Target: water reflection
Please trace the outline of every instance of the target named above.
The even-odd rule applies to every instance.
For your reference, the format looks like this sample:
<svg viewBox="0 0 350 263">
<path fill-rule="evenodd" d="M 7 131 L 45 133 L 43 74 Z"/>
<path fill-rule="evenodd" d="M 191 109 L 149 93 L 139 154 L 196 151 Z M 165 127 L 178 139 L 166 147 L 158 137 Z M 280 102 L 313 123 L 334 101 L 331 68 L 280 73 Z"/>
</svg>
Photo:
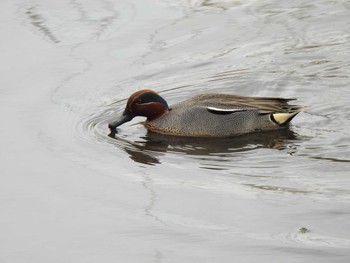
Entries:
<svg viewBox="0 0 350 263">
<path fill-rule="evenodd" d="M 185 137 L 159 134 L 149 131 L 139 140 L 130 142 L 126 145 L 122 144 L 129 157 L 136 162 L 144 164 L 153 165 L 160 164 L 161 162 L 160 158 L 163 154 L 161 153 L 178 153 L 195 156 L 213 158 L 216 156 L 225 157 L 231 157 L 236 153 L 255 150 L 261 148 L 266 148 L 280 150 L 284 150 L 290 141 L 298 139 L 298 135 L 288 128 L 279 130 L 266 132 L 254 133 L 234 137 L 220 138 L 209 138 L 205 137 L 199 138 Z M 118 133 L 112 133 L 108 136 L 117 140 L 122 140 L 118 135 Z"/>
</svg>

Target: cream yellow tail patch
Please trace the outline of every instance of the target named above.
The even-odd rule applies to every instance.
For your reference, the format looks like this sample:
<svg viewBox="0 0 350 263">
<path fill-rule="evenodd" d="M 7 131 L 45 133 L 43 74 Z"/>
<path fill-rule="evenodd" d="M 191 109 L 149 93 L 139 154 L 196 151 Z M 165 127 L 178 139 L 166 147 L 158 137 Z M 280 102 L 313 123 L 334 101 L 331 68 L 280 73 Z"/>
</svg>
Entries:
<svg viewBox="0 0 350 263">
<path fill-rule="evenodd" d="M 293 119 L 293 117 L 297 115 L 300 111 L 295 111 L 297 112 L 289 113 L 278 113 L 272 114 L 273 120 L 277 123 L 281 125 L 285 124 L 289 122 Z"/>
</svg>

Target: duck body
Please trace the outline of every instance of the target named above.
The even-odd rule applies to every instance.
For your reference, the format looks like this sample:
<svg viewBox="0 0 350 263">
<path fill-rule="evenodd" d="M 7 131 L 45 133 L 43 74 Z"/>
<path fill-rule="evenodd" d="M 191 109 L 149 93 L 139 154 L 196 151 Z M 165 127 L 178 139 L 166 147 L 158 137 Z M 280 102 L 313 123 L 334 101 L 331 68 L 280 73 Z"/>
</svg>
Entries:
<svg viewBox="0 0 350 263">
<path fill-rule="evenodd" d="M 148 117 L 144 124 L 147 129 L 154 132 L 181 136 L 210 137 L 225 137 L 238 135 L 253 132 L 279 129 L 287 127 L 292 118 L 301 111 L 301 106 L 287 104 L 291 99 L 260 97 L 248 97 L 229 94 L 224 94 L 212 93 L 198 95 L 169 107 L 164 99 L 154 92 L 149 90 L 135 92 L 129 99 L 126 109 L 120 119 L 108 125 L 112 131 L 121 124 L 131 119 L 135 116 L 143 116 Z"/>
</svg>

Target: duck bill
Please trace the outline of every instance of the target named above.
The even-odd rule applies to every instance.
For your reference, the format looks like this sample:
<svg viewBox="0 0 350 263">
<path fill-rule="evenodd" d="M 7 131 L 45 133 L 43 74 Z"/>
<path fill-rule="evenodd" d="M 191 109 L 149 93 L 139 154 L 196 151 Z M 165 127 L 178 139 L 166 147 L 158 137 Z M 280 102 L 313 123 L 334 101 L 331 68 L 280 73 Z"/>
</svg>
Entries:
<svg viewBox="0 0 350 263">
<path fill-rule="evenodd" d="M 108 126 L 111 131 L 115 131 L 117 127 L 121 125 L 126 122 L 131 121 L 134 117 L 133 115 L 129 114 L 124 114 L 120 116 L 116 121 L 109 123 L 109 125 Z"/>
</svg>

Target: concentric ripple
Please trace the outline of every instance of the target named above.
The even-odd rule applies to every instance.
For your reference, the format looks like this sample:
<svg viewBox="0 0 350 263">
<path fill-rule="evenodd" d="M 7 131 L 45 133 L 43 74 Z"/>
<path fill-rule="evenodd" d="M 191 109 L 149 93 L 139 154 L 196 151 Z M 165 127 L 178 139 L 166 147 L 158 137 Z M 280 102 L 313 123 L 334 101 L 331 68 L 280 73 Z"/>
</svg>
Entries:
<svg viewBox="0 0 350 263">
<path fill-rule="evenodd" d="M 81 135 L 88 131 L 90 137 L 86 138 L 89 141 L 95 140 L 101 143 L 111 144 L 120 150 L 125 150 L 129 155 L 134 156 L 134 160 L 142 162 L 144 160 L 139 155 L 145 155 L 145 163 L 148 163 L 151 158 L 146 156 L 152 156 L 152 153 L 157 152 L 166 153 L 170 155 L 192 156 L 194 158 L 212 161 L 213 165 L 212 169 L 215 169 L 215 163 L 219 160 L 228 160 L 231 158 L 235 158 L 243 152 L 248 152 L 260 149 L 268 149 L 283 150 L 287 149 L 290 142 L 298 140 L 298 135 L 290 129 L 261 133 L 254 133 L 246 135 L 228 138 L 192 138 L 159 134 L 148 131 L 142 125 L 142 118 L 136 118 L 131 122 L 125 124 L 119 128 L 115 134 L 110 134 L 108 127 L 108 123 L 123 112 L 125 106 L 126 100 L 122 100 L 96 110 L 96 113 L 84 117 L 78 125 Z M 174 93 L 166 92 L 166 97 L 173 101 L 175 96 Z"/>
</svg>

